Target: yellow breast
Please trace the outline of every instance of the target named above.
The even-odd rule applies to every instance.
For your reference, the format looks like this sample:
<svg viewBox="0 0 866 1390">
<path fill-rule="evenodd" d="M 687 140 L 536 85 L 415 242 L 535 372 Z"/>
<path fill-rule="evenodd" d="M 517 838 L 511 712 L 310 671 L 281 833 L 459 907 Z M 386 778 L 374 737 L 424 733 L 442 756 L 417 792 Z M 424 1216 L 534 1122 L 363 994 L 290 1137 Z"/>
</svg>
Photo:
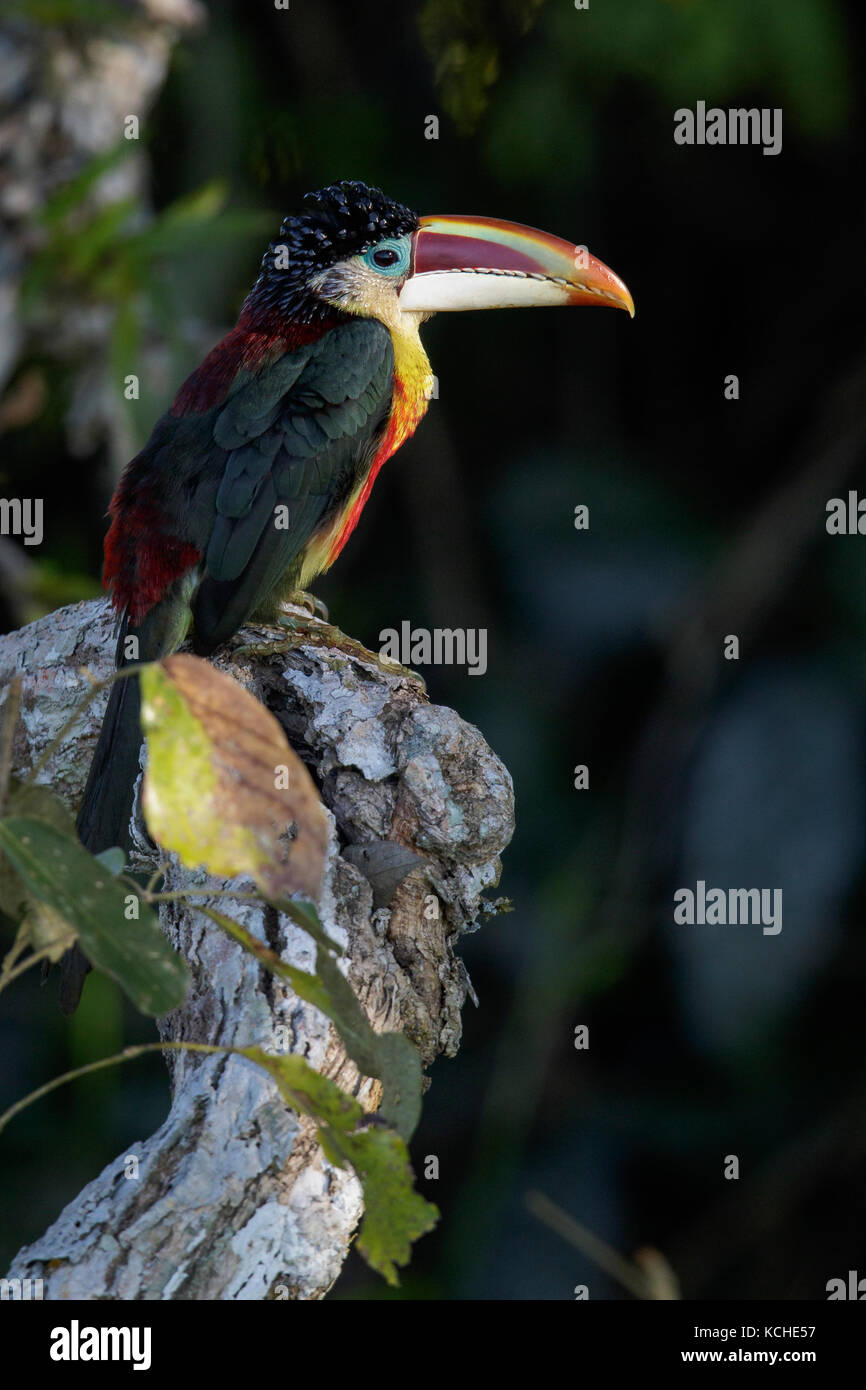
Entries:
<svg viewBox="0 0 866 1390">
<path fill-rule="evenodd" d="M 316 576 L 329 568 L 341 552 L 359 519 L 380 469 L 386 461 L 413 433 L 426 411 L 432 392 L 433 379 L 430 364 L 419 337 L 419 315 L 402 313 L 396 320 L 385 323 L 391 334 L 394 352 L 394 387 L 391 410 L 383 435 L 342 510 L 327 527 L 312 537 L 304 556 L 299 581 L 300 588 L 306 588 Z"/>
</svg>

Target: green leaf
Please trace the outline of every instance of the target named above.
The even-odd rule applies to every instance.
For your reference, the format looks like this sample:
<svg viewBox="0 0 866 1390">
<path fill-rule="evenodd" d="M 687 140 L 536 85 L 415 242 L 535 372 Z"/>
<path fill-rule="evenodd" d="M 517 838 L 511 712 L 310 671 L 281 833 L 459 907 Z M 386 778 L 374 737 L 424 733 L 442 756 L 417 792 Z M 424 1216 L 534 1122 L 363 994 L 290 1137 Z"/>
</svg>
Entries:
<svg viewBox="0 0 866 1390">
<path fill-rule="evenodd" d="M 113 876 L 117 876 L 123 872 L 126 862 L 124 851 L 118 847 L 111 847 L 95 855 L 95 859 L 106 867 Z"/>
<path fill-rule="evenodd" d="M 409 1262 L 412 1242 L 433 1228 L 439 1215 L 435 1207 L 414 1191 L 413 1177 L 405 1144 L 395 1133 L 369 1119 L 358 1102 L 296 1055 L 276 1056 L 258 1047 L 234 1048 L 179 1041 L 133 1046 L 118 1055 L 104 1058 L 64 1074 L 24 1097 L 0 1116 L 0 1132 L 14 1116 L 43 1096 L 77 1078 L 130 1059 L 166 1048 L 203 1054 L 243 1057 L 270 1075 L 287 1105 L 318 1122 L 318 1138 L 328 1159 L 341 1169 L 350 1163 L 360 1179 L 364 1191 L 365 1212 L 357 1245 L 363 1257 L 392 1284 L 398 1283 L 396 1268 Z"/>
<path fill-rule="evenodd" d="M 277 898 L 265 897 L 265 901 L 287 916 L 311 936 L 318 945 L 338 955 L 344 955 L 343 947 L 327 935 L 323 928 L 314 904 L 310 902 L 285 898 Z"/>
<path fill-rule="evenodd" d="M 141 1012 L 158 1017 L 182 1003 L 189 982 L 185 962 L 171 949 L 152 910 L 73 839 L 47 823 L 28 817 L 9 817 L 0 822 L 0 847 L 31 895 L 74 929 L 86 954 L 98 968 L 116 980 Z M 126 911 L 134 909 L 138 918 L 129 919 Z"/>
<path fill-rule="evenodd" d="M 328 993 L 329 999 L 328 1016 L 332 1018 L 349 1055 L 364 1075 L 375 1077 L 382 1082 L 383 1094 L 380 1112 L 383 1120 L 407 1140 L 412 1136 L 419 1120 L 421 1108 L 421 1062 L 417 1050 L 406 1037 L 399 1033 L 375 1034 L 353 989 L 332 958 L 320 949 L 317 953 L 317 971 Z"/>
<path fill-rule="evenodd" d="M 80 172 L 53 195 L 46 203 L 40 219 L 46 227 L 57 227 L 75 207 L 81 204 L 98 180 L 131 153 L 131 142 L 121 139 L 118 143 L 91 159 Z"/>
<path fill-rule="evenodd" d="M 80 230 L 66 239 L 65 256 L 61 262 L 62 267 L 74 276 L 84 278 L 103 269 L 104 259 L 123 244 L 121 233 L 123 227 L 139 207 L 134 197 L 113 202 L 100 209 Z"/>
<path fill-rule="evenodd" d="M 226 186 L 222 180 L 214 180 L 188 195 L 178 199 L 132 239 L 129 249 L 134 256 L 172 254 L 185 250 L 201 238 L 201 222 L 209 222 L 221 212 L 227 196 Z"/>
<path fill-rule="evenodd" d="M 365 1115 L 361 1105 L 333 1082 L 313 1069 L 302 1057 L 291 1054 L 278 1055 L 269 1053 L 256 1046 L 236 1050 L 264 1069 L 273 1077 L 284 1099 L 295 1109 L 300 1110 L 328 1127 L 349 1133 L 364 1121 Z"/>
<path fill-rule="evenodd" d="M 16 872 L 10 861 L 4 856 L 0 855 L 0 912 L 14 923 L 19 923 L 26 908 L 28 900 L 28 893 L 20 875 Z"/>
<path fill-rule="evenodd" d="M 383 1091 L 380 1112 L 382 1119 L 407 1141 L 412 1135 L 420 1118 L 422 1074 L 419 1053 L 409 1040 L 399 1033 L 377 1034 L 371 1026 L 352 988 L 327 950 L 319 946 L 317 950 L 317 975 L 310 974 L 288 964 L 245 928 L 215 909 L 204 907 L 200 910 L 256 958 L 262 966 L 289 983 L 298 997 L 320 1009 L 334 1024 L 349 1056 L 363 1075 L 380 1079 Z"/>
<path fill-rule="evenodd" d="M 50 960 L 56 963 L 75 942 L 75 931 L 61 914 L 48 904 L 30 894 L 24 913 L 18 938 L 31 946 L 34 952 L 50 948 Z"/>
<path fill-rule="evenodd" d="M 53 939 L 58 943 L 57 960 L 65 948 L 63 942 L 69 934 L 70 928 L 35 899 L 8 859 L 0 855 L 0 909 L 14 921 L 26 922 L 24 935 L 35 946 L 47 946 Z M 9 816 L 34 818 L 52 826 L 72 839 L 76 838 L 74 820 L 65 806 L 49 787 L 40 783 L 23 783 L 14 777 L 10 779 L 7 809 Z"/>
<path fill-rule="evenodd" d="M 397 1268 L 410 1260 L 412 1242 L 432 1229 L 438 1218 L 438 1210 L 414 1190 L 414 1180 L 405 1143 L 396 1132 L 364 1115 L 361 1106 L 332 1082 L 312 1070 L 302 1058 L 294 1056 L 274 1056 L 255 1046 L 238 1051 L 271 1074 L 284 1098 L 290 1105 L 311 1115 L 320 1123 L 318 1137 L 327 1158 L 341 1168 L 351 1164 L 363 1186 L 365 1209 L 358 1240 L 359 1253 L 392 1285 L 398 1284 Z"/>
<path fill-rule="evenodd" d="M 425 863 L 424 859 L 398 843 L 387 841 L 378 841 L 367 844 L 353 844 L 343 849 L 343 858 L 354 865 L 368 880 L 372 888 L 373 905 L 376 909 L 389 906 L 396 890 L 409 873 Z"/>
<path fill-rule="evenodd" d="M 411 1255 L 411 1244 L 432 1229 L 438 1218 L 438 1209 L 414 1191 L 413 1176 L 404 1142 L 391 1130 L 376 1126 L 346 1136 L 332 1130 L 320 1131 L 320 1141 L 327 1156 L 335 1163 L 347 1158 L 360 1178 L 364 1190 L 365 1212 L 358 1237 L 357 1248 L 367 1262 L 394 1287 L 399 1283 L 396 1267 L 407 1265 Z"/>
<path fill-rule="evenodd" d="M 257 959 L 261 965 L 275 975 L 286 980 L 298 997 L 318 1008 L 329 1017 L 330 998 L 327 990 L 319 977 L 292 966 L 285 961 L 244 927 L 216 909 L 204 906 L 198 909 Z"/>
<path fill-rule="evenodd" d="M 8 805 L 8 813 L 17 817 L 33 818 L 50 825 L 57 830 L 75 839 L 75 825 L 73 817 L 63 802 L 48 786 L 42 783 L 21 783 L 13 779 Z"/>
<path fill-rule="evenodd" d="M 420 1120 L 422 1100 L 422 1072 L 420 1056 L 417 1049 L 408 1038 L 400 1032 L 375 1033 L 379 1063 L 378 1078 L 382 1081 L 383 1095 L 379 1114 L 406 1142 L 411 1139 Z"/>
</svg>

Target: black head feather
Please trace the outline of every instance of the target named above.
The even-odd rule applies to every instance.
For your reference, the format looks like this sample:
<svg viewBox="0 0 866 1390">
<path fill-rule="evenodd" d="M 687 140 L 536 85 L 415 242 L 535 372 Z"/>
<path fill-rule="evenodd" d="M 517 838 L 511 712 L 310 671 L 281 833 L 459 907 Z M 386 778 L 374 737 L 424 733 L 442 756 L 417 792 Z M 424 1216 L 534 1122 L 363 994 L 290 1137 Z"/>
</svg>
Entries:
<svg viewBox="0 0 866 1390">
<path fill-rule="evenodd" d="M 388 198 L 379 190 L 358 181 L 343 181 L 304 196 L 304 212 L 286 218 L 282 224 L 279 235 L 269 246 L 262 259 L 260 275 L 249 297 L 249 303 L 257 309 L 277 308 L 302 320 L 308 320 L 320 312 L 329 312 L 308 291 L 309 278 L 316 272 L 347 258 L 361 253 L 385 238 L 401 236 L 413 232 L 419 224 L 418 216 L 410 209 Z"/>
</svg>

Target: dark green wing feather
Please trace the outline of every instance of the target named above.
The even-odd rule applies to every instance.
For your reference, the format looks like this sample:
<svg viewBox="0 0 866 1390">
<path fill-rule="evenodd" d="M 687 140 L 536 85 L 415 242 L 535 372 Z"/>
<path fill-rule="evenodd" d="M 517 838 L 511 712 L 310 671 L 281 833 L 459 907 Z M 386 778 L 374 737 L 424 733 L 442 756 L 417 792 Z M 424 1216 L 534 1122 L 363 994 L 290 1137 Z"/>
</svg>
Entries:
<svg viewBox="0 0 866 1390">
<path fill-rule="evenodd" d="M 297 567 L 310 536 L 344 503 L 360 470 L 365 464 L 389 414 L 393 384 L 393 352 L 389 332 L 377 321 L 359 320 L 337 327 L 306 352 L 301 370 L 292 374 L 294 360 L 282 359 L 233 394 L 216 418 L 212 437 L 227 456 L 216 496 L 216 515 L 205 557 L 206 568 L 193 605 L 195 650 L 206 654 L 228 639 L 270 595 L 285 574 Z M 280 514 L 281 527 L 277 527 L 277 507 L 288 509 Z"/>
</svg>

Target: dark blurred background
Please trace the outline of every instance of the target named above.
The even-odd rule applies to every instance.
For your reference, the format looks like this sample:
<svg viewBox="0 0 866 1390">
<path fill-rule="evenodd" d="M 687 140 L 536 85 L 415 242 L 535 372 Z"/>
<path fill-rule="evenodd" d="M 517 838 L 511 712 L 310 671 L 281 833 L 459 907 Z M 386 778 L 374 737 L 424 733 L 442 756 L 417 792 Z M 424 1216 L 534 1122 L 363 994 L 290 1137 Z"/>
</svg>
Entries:
<svg viewBox="0 0 866 1390">
<path fill-rule="evenodd" d="M 488 627 L 488 674 L 427 669 L 429 694 L 477 725 L 515 777 L 518 826 L 499 888 L 514 904 L 460 944 L 481 1004 L 467 1009 L 460 1057 L 435 1065 L 413 1156 L 439 1155 L 441 1180 L 419 1184 L 443 1212 L 437 1232 L 421 1241 L 395 1294 L 352 1255 L 332 1298 L 567 1299 L 585 1282 L 593 1299 L 631 1296 L 525 1205 L 537 1189 L 622 1255 L 658 1250 L 688 1298 L 824 1298 L 826 1281 L 865 1267 L 863 1073 L 866 539 L 826 535 L 826 500 L 866 486 L 864 11 L 855 0 L 599 0 L 581 12 L 566 0 L 433 0 L 410 5 L 180 3 L 174 27 L 153 22 L 149 5 L 13 0 L 1 42 L 3 266 L 16 301 L 0 415 L 0 494 L 46 498 L 46 540 L 38 552 L 5 545 L 4 630 L 98 588 L 105 511 L 115 477 L 186 374 L 233 321 L 267 241 L 307 189 L 359 177 L 423 212 L 476 212 L 530 223 L 588 246 L 628 282 L 638 314 L 531 311 L 438 317 L 424 331 L 440 392 L 418 434 L 385 469 L 350 546 L 318 590 L 344 630 L 375 648 L 384 627 Z M 168 1083 L 158 1059 L 65 1088 L 22 1115 L 4 1135 L 0 1264 L 43 1230 L 81 1185 L 167 1113 Z M 70 1066 L 152 1035 L 104 979 L 93 979 L 71 1025 L 55 1014 L 54 993 L 26 977 L 2 1000 L 2 1105 Z M 696 104 L 783 108 L 783 151 L 675 145 L 674 110 Z M 672 893 L 702 878 L 709 886 L 783 888 L 784 928 L 675 926 Z M 126 41 L 141 59 L 74 90 L 76 117 L 35 135 L 40 93 Z M 141 112 L 141 140 L 120 142 L 112 109 Z M 144 71 L 153 75 L 146 109 L 124 103 Z M 123 378 L 140 374 L 141 400 L 123 400 Z M 725 635 L 740 636 L 740 661 L 722 659 Z M 576 504 L 589 505 L 590 531 L 573 529 Z M 573 789 L 575 765 L 589 765 L 590 789 Z M 576 1025 L 589 1025 L 590 1049 L 574 1050 Z M 722 1176 L 728 1154 L 740 1156 L 739 1181 Z M 739 400 L 724 399 L 727 375 L 739 377 Z M 428 115 L 439 116 L 439 139 L 424 138 Z"/>
</svg>

